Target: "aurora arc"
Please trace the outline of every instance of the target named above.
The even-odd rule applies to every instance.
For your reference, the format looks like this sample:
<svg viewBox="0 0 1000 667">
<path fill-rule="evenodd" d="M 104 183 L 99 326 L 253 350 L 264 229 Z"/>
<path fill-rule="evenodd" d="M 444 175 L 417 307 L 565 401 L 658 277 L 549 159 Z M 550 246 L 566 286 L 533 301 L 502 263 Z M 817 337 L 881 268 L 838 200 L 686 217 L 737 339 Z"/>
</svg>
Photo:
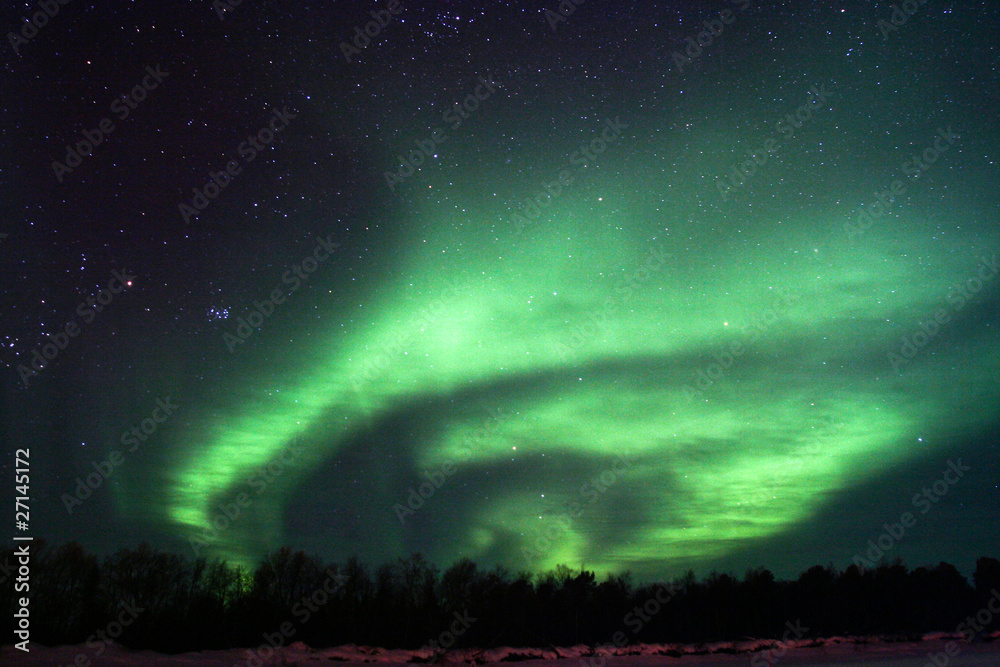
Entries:
<svg viewBox="0 0 1000 667">
<path fill-rule="evenodd" d="M 508 463 L 526 455 L 543 468 L 536 483 L 510 474 L 509 484 L 491 486 L 488 498 L 469 490 L 451 542 L 438 548 L 435 558 L 498 558 L 535 571 L 581 561 L 602 572 L 657 564 L 677 568 L 724 554 L 806 522 L 838 494 L 914 456 L 918 433 L 934 441 L 933 424 L 948 413 L 972 432 L 996 413 L 998 354 L 985 334 L 922 352 L 896 373 L 886 355 L 946 301 L 956 284 L 975 274 L 985 247 L 956 237 L 948 253 L 922 239 L 875 228 L 858 244 L 839 230 L 843 214 L 831 212 L 821 241 L 806 233 L 760 231 L 750 238 L 718 239 L 697 222 L 663 223 L 663 215 L 623 208 L 585 226 L 595 202 L 583 188 L 555 204 L 544 221 L 519 233 L 475 228 L 429 210 L 401 244 L 405 257 L 397 278 L 383 281 L 378 302 L 348 335 L 326 342 L 320 328 L 305 371 L 288 378 L 277 399 L 251 405 L 213 406 L 225 416 L 189 438 L 197 441 L 164 479 L 168 521 L 184 541 L 211 532 L 210 522 L 255 468 L 270 461 L 293 441 L 303 442 L 302 460 L 260 495 L 249 512 L 210 540 L 210 552 L 241 563 L 251 563 L 284 540 L 282 511 L 310 472 L 388 416 L 415 406 L 434 406 L 422 419 L 428 438 L 413 452 L 415 468 L 432 469 L 452 461 L 457 472 L 446 484 L 470 486 L 485 467 L 502 476 Z M 610 467 L 617 456 L 633 464 L 564 531 L 551 529 L 555 517 L 580 494 L 581 484 Z M 375 528 L 389 548 L 405 553 L 413 528 L 400 524 L 392 508 L 406 497 L 404 486 L 371 501 L 383 505 L 384 522 Z M 741 350 L 701 393 L 690 393 L 699 374 L 733 349 Z M 449 504 L 429 501 L 421 511 L 448 521 Z M 560 475 L 560 462 L 583 458 L 590 467 Z M 626 201 L 629 192 L 605 186 L 601 200 Z M 536 560 L 525 560 L 532 544 L 547 545 Z M 489 437 L 474 436 L 492 418 Z M 751 240 L 753 256 L 740 251 Z"/>
</svg>

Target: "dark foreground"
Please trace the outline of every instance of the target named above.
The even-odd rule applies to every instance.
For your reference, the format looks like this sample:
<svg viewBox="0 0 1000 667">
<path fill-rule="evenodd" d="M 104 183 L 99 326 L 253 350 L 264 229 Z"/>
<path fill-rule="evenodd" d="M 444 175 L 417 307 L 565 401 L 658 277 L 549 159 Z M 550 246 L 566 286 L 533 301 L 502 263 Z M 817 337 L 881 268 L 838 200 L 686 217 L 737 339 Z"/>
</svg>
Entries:
<svg viewBox="0 0 1000 667">
<path fill-rule="evenodd" d="M 992 641 L 965 644 L 954 636 L 937 634 L 915 643 L 893 642 L 875 639 L 837 638 L 822 640 L 803 640 L 782 644 L 769 641 L 724 642 L 702 645 L 640 645 L 619 649 L 581 646 L 557 649 L 530 649 L 500 648 L 484 650 L 470 649 L 455 650 L 437 658 L 437 664 L 484 664 L 516 661 L 528 667 L 635 667 L 669 665 L 702 667 L 713 665 L 749 665 L 753 667 L 784 665 L 803 667 L 974 667 L 997 667 L 1000 663 L 1000 635 Z M 425 664 L 436 660 L 430 650 L 391 650 L 354 646 L 315 650 L 301 643 L 274 649 L 265 644 L 253 650 L 236 649 L 167 655 L 146 651 L 133 652 L 116 645 L 90 646 L 85 645 L 52 647 L 32 646 L 28 654 L 8 645 L 0 649 L 0 665 L 89 667 L 93 665 L 129 667 L 171 665 L 190 665 L 198 667 L 259 667 L 263 665 L 345 665 L 383 664 L 388 665 Z"/>
</svg>

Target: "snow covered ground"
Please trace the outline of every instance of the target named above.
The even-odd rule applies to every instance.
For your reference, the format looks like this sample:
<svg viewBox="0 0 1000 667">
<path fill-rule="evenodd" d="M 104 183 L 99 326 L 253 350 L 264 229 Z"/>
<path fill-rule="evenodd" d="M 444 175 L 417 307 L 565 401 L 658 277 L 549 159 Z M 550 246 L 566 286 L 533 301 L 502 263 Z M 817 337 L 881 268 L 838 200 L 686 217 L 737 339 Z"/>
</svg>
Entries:
<svg viewBox="0 0 1000 667">
<path fill-rule="evenodd" d="M 622 648 L 577 646 L 557 649 L 496 648 L 484 650 L 462 649 L 449 652 L 437 661 L 445 665 L 517 662 L 529 667 L 636 667 L 738 665 L 757 667 L 780 665 L 803 667 L 1000 667 L 1000 632 L 994 632 L 989 642 L 963 643 L 959 635 L 937 633 L 915 643 L 892 642 L 878 639 L 836 638 L 821 640 L 806 639 L 782 643 L 765 640 L 689 645 L 663 644 L 628 646 Z M 259 667 L 263 665 L 310 665 L 333 664 L 348 667 L 367 664 L 396 665 L 429 663 L 433 657 L 430 650 L 389 650 L 350 645 L 316 651 L 301 643 L 273 649 L 266 643 L 254 650 L 238 649 L 167 655 L 146 651 L 133 652 L 113 644 L 46 647 L 32 645 L 29 654 L 6 645 L 0 649 L 0 665 L 88 667 L 187 665 L 202 667 Z"/>
</svg>

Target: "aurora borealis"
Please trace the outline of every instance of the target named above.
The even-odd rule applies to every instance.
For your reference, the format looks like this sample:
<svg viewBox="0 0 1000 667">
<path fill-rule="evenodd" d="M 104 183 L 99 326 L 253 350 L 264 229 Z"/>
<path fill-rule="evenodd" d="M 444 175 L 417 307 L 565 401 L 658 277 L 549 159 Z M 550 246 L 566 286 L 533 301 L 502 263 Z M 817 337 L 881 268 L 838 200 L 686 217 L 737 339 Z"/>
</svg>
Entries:
<svg viewBox="0 0 1000 667">
<path fill-rule="evenodd" d="M 649 576 L 761 565 L 792 574 L 819 562 L 845 566 L 957 458 L 971 469 L 889 553 L 918 564 L 948 560 L 967 570 L 976 556 L 996 553 L 1000 387 L 997 7 L 929 2 L 891 31 L 892 4 L 772 5 L 741 2 L 581 4 L 552 26 L 549 4 L 403 3 L 349 60 L 341 47 L 385 3 L 242 3 L 219 15 L 210 1 L 183 10 L 72 3 L 4 64 L 15 91 L 5 95 L 5 212 L 0 257 L 7 286 L 2 305 L 3 435 L 8 448 L 32 447 L 37 534 L 106 550 L 145 539 L 163 547 L 248 564 L 283 544 L 332 558 L 381 562 L 419 550 L 443 566 L 462 557 L 537 572 L 564 564 Z M 170 76 L 71 172 L 56 180 L 49 165 L 105 113 L 109 96 L 130 87 L 159 62 Z M 25 382 L 18 369 L 74 316 L 74 306 L 107 282 L 114 269 L 136 277 L 47 366 Z M 64 498 L 117 450 L 123 461 L 79 504 Z M 288 124 L 248 160 L 238 149 L 284 108 Z M 167 396 L 179 407 L 151 430 L 140 425 Z M 136 425 L 146 438 L 129 450 L 123 437 Z M 2 14 L 11 27 L 31 5 Z"/>
</svg>

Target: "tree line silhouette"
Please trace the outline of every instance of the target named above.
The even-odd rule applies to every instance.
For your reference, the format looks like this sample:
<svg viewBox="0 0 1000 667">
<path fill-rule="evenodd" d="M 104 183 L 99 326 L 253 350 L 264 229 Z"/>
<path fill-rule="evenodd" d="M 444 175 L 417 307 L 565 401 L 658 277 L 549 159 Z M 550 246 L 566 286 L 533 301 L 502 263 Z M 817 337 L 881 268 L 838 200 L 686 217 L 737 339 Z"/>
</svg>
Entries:
<svg viewBox="0 0 1000 667">
<path fill-rule="evenodd" d="M 32 553 L 30 600 L 32 641 L 47 645 L 80 644 L 119 617 L 124 604 L 140 611 L 132 622 L 119 630 L 118 643 L 133 648 L 172 652 L 258 646 L 263 635 L 290 621 L 296 630 L 293 639 L 317 648 L 349 644 L 415 649 L 441 637 L 459 613 L 471 621 L 454 640 L 454 646 L 557 646 L 609 644 L 618 632 L 630 643 L 683 643 L 780 637 L 790 621 L 808 628 L 807 637 L 846 635 L 886 635 L 913 639 L 928 631 L 952 630 L 1000 589 L 1000 560 L 979 557 L 971 584 L 949 563 L 909 570 L 898 560 L 871 568 L 812 566 L 795 580 L 779 582 L 766 568 L 749 569 L 742 578 L 715 572 L 698 581 L 693 573 L 661 583 L 634 583 L 628 572 L 597 580 L 594 573 L 561 565 L 545 574 L 511 573 L 499 565 L 487 570 L 464 558 L 442 572 L 419 553 L 370 569 L 355 557 L 335 566 L 286 547 L 266 556 L 253 571 L 206 558 L 190 559 L 142 544 L 99 559 L 74 541 L 54 549 L 41 543 Z M 3 619 L 5 637 L 14 637 L 13 610 L 23 593 L 15 592 L 13 574 L 0 582 L 8 603 Z M 0 563 L 16 563 L 12 548 L 0 550 Z"/>
</svg>

